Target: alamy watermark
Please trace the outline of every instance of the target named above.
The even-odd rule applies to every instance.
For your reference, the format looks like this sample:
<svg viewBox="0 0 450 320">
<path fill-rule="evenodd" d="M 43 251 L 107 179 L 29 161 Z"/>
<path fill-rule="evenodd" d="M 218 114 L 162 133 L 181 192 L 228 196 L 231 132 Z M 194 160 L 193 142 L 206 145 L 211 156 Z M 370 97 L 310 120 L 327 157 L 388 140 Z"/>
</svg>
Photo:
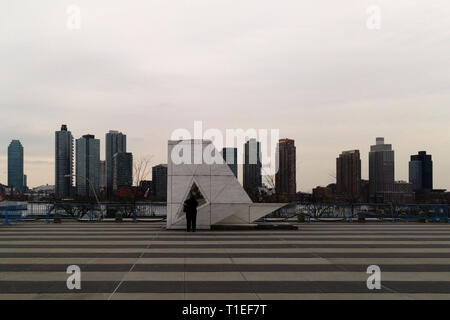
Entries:
<svg viewBox="0 0 450 320">
<path fill-rule="evenodd" d="M 370 265 L 367 269 L 367 274 L 371 274 L 368 278 L 366 283 L 369 290 L 380 290 L 381 288 L 381 270 L 379 266 L 377 265 Z"/>
<path fill-rule="evenodd" d="M 226 129 L 225 133 L 219 129 L 215 128 L 211 128 L 204 130 L 202 121 L 194 121 L 194 130 L 193 135 L 188 129 L 180 128 L 173 131 L 171 135 L 171 140 L 181 140 L 178 144 L 173 147 L 170 155 L 172 163 L 177 165 L 182 164 L 223 164 L 225 162 L 220 152 L 225 146 L 228 148 L 236 148 L 237 152 L 236 158 L 237 164 L 260 164 L 263 169 L 265 174 L 273 175 L 277 172 L 278 154 L 276 148 L 279 138 L 279 129 L 256 129 L 252 128 L 244 130 L 240 128 L 236 129 Z M 226 158 L 226 163 L 231 164 L 235 162 L 233 155 L 227 153 Z M 247 158 L 244 162 L 243 147 L 248 142 L 247 151 Z M 196 141 L 206 141 L 212 141 L 204 149 L 202 143 L 196 143 Z"/>
<path fill-rule="evenodd" d="M 381 27 L 381 8 L 377 5 L 372 5 L 368 6 L 366 10 L 366 14 L 368 15 L 366 22 L 366 25 L 369 30 L 379 30 Z"/>
<path fill-rule="evenodd" d="M 69 265 L 67 269 L 66 273 L 70 275 L 67 280 L 66 283 L 67 287 L 70 291 L 75 289 L 80 290 L 81 288 L 81 270 L 79 266 L 77 265 Z"/>
<path fill-rule="evenodd" d="M 68 6 L 66 10 L 67 16 L 66 27 L 70 30 L 77 30 L 81 29 L 81 9 L 78 5 L 74 4 L 73 4 L 69 6 Z"/>
</svg>

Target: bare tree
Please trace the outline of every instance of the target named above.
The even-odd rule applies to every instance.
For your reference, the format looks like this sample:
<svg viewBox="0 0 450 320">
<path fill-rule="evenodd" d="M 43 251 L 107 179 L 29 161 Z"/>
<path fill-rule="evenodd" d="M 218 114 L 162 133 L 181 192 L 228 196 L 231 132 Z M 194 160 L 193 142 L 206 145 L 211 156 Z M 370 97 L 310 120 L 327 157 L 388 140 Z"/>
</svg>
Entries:
<svg viewBox="0 0 450 320">
<path fill-rule="evenodd" d="M 134 184 L 135 186 L 139 186 L 139 185 L 142 180 L 146 180 L 150 172 L 151 168 L 151 160 L 153 157 L 153 155 L 149 156 L 145 156 L 141 157 L 134 161 L 133 168 L 134 166 L 133 174 L 134 180 Z"/>
<path fill-rule="evenodd" d="M 270 188 L 276 189 L 275 188 L 275 175 L 271 175 L 267 174 L 267 171 L 262 167 L 261 166 L 262 173 L 263 171 L 264 183 Z"/>
<path fill-rule="evenodd" d="M 264 175 L 264 183 L 270 188 L 276 189 L 275 188 L 275 179 L 274 175 Z"/>
<path fill-rule="evenodd" d="M 276 186 L 275 179 L 275 175 L 268 174 L 266 170 L 262 167 L 263 181 L 266 186 L 270 189 L 272 189 L 272 194 L 261 193 L 260 196 L 260 200 L 264 202 L 268 200 L 271 201 L 278 201 L 279 194 L 276 194 L 275 184 Z"/>
</svg>

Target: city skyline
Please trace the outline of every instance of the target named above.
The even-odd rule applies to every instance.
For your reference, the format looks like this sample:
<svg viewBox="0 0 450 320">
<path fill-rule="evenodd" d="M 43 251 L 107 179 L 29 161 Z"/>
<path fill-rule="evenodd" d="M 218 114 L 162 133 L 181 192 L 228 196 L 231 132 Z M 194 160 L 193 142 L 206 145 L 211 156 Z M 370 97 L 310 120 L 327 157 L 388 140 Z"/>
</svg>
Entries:
<svg viewBox="0 0 450 320">
<path fill-rule="evenodd" d="M 104 134 L 112 128 L 126 132 L 129 138 L 128 148 L 136 159 L 152 155 L 152 164 L 166 163 L 165 145 L 173 130 L 191 126 L 194 120 L 202 119 L 208 128 L 280 128 L 280 136 L 295 139 L 297 148 L 297 190 L 308 191 L 318 185 L 324 186 L 332 182 L 336 156 L 343 150 L 361 150 L 362 178 L 368 180 L 368 151 L 374 137 L 383 136 L 394 146 L 396 154 L 396 180 L 408 180 L 408 163 L 411 155 L 423 150 L 433 155 L 434 187 L 450 189 L 450 142 L 448 138 L 448 120 L 450 116 L 450 88 L 448 32 L 450 26 L 448 1 L 422 2 L 401 0 L 377 2 L 382 10 L 382 24 L 380 30 L 369 30 L 366 25 L 366 8 L 372 1 L 355 1 L 344 5 L 335 1 L 302 2 L 289 0 L 279 3 L 251 0 L 241 3 L 182 2 L 125 4 L 100 1 L 80 3 L 83 17 L 80 31 L 68 30 L 66 26 L 66 4 L 47 1 L 27 4 L 26 8 L 14 3 L 0 3 L 0 12 L 8 13 L 2 18 L 0 64 L 2 71 L 0 104 L 8 119 L 0 129 L 0 183 L 7 184 L 7 144 L 13 139 L 19 139 L 25 147 L 25 169 L 30 187 L 54 183 L 54 132 L 59 124 L 66 122 L 76 139 L 88 131 L 101 139 L 101 145 L 105 145 Z"/>
<path fill-rule="evenodd" d="M 410 182 L 410 158 L 405 165 L 407 172 L 406 171 L 407 176 L 399 178 L 397 174 L 397 166 L 399 166 L 398 162 L 395 158 L 394 165 L 394 181 L 399 181 Z M 337 182 L 336 162 L 335 164 L 333 173 L 331 170 L 328 175 L 332 178 L 328 183 L 320 184 L 316 184 L 309 189 L 299 189 L 297 186 L 297 192 L 311 192 L 315 187 L 320 186 L 325 186 L 328 184 Z M 369 180 L 369 157 L 367 156 L 367 172 L 364 171 L 363 154 L 360 154 L 361 160 L 361 180 Z M 100 162 L 105 162 L 105 159 L 102 159 L 101 155 L 106 153 L 101 152 L 105 150 L 106 146 L 102 146 L 101 139 L 97 138 L 94 140 L 98 140 L 100 145 Z M 239 172 L 238 179 L 243 185 L 243 165 L 238 164 Z M 54 185 L 56 180 L 54 180 L 47 183 L 36 185 L 27 185 L 31 188 L 43 185 Z M 160 162 L 154 162 L 152 161 L 151 165 L 156 167 L 162 164 L 167 163 L 167 158 Z M 384 137 L 376 137 L 377 143 L 384 143 Z M 434 189 L 450 189 L 450 186 L 446 187 L 445 185 L 442 187 L 434 186 Z M 264 178 L 264 170 L 261 171 L 262 179 L 262 184 L 267 184 Z M 109 130 L 106 135 L 106 136 L 111 133 L 122 133 L 115 130 Z M 75 165 L 75 145 L 74 147 L 73 161 Z M 415 154 L 419 154 L 422 150 L 417 149 L 417 151 L 412 152 Z M 334 156 L 338 157 L 341 152 L 345 153 L 349 151 L 341 151 Z M 55 174 L 55 169 L 56 164 L 53 160 L 53 170 Z M 279 141 L 288 140 L 295 140 L 288 138 L 283 138 Z M 74 146 L 77 139 L 75 135 L 73 138 Z M 147 179 L 152 179 L 152 174 L 147 175 Z M 62 125 L 63 129 L 67 131 L 67 125 Z M 244 153 L 245 148 L 245 143 L 241 148 Z M 396 147 L 391 144 L 389 146 L 394 149 Z M 27 163 L 26 158 L 24 155 L 24 163 Z M 373 145 L 368 147 L 373 148 L 377 145 Z M 84 137 L 86 135 L 81 135 L 80 139 Z M 395 150 L 396 158 L 397 156 L 397 150 Z M 298 158 L 295 164 L 298 165 Z M 14 139 L 11 141 L 16 141 L 19 139 Z M 434 175 L 433 175 L 432 179 L 435 180 Z M 74 183 L 76 179 L 73 176 Z M 431 154 L 427 150 L 426 153 Z M 247 142 L 251 140 L 252 139 L 248 139 Z M 370 148 L 368 154 L 366 155 L 370 154 Z M 407 157 L 409 158 L 412 156 L 410 155 Z M 61 132 L 60 130 L 55 132 Z M 126 135 L 122 135 L 124 136 L 126 139 Z M 230 148 L 229 146 L 224 148 Z M 24 167 L 24 173 L 25 171 L 25 165 Z M 298 171 L 297 167 L 295 171 Z M 298 172 L 297 174 L 297 180 L 298 178 Z M 53 142 L 56 143 L 55 139 Z M 75 168 L 73 168 L 75 173 Z M 435 173 L 433 169 L 433 174 Z M 69 134 L 71 133 L 69 130 Z M 359 149 L 356 151 L 360 151 Z M 2 183 L 1 179 L 0 183 Z M 1 160 L 1 154 L 0 157 Z M 75 188 L 75 182 L 74 185 Z"/>
</svg>

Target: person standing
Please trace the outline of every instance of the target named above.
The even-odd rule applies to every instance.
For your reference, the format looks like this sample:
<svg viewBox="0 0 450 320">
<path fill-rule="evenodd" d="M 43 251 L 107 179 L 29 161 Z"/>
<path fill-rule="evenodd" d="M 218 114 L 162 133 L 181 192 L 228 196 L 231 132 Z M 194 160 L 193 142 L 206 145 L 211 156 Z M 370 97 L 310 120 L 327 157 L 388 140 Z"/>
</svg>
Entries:
<svg viewBox="0 0 450 320">
<path fill-rule="evenodd" d="M 184 203 L 184 211 L 186 214 L 187 228 L 187 232 L 191 232 L 189 231 L 195 232 L 196 230 L 196 223 L 197 209 L 198 203 L 194 195 L 191 195 Z"/>
</svg>

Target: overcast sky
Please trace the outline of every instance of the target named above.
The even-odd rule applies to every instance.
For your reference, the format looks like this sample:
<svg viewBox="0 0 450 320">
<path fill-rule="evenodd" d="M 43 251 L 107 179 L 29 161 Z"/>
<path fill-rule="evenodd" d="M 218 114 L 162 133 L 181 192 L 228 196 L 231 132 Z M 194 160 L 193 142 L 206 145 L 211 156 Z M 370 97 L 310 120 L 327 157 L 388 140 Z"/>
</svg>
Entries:
<svg viewBox="0 0 450 320">
<path fill-rule="evenodd" d="M 295 139 L 297 148 L 297 189 L 309 192 L 313 187 L 334 182 L 335 159 L 342 150 L 357 149 L 361 150 L 363 178 L 368 177 L 368 151 L 376 136 L 382 136 L 395 148 L 396 180 L 408 180 L 408 156 L 424 149 L 433 155 L 435 188 L 450 188 L 450 2 L 446 0 L 315 0 L 157 0 L 130 1 L 94 0 L 67 1 L 1 0 L 0 5 L 0 183 L 7 183 L 7 147 L 11 139 L 20 139 L 25 149 L 25 170 L 30 187 L 54 182 L 54 133 L 64 122 L 76 138 L 91 132 L 101 139 L 101 156 L 104 160 L 104 137 L 107 130 L 114 129 L 127 133 L 128 150 L 136 157 L 152 155 L 152 164 L 167 163 L 167 142 L 173 130 L 180 128 L 192 129 L 194 120 L 203 120 L 205 128 L 279 128 L 281 136 Z M 67 6 L 77 4 L 81 10 L 81 30 L 67 29 Z M 381 29 L 371 30 L 366 26 L 368 5 L 377 5 L 381 10 Z"/>
</svg>

